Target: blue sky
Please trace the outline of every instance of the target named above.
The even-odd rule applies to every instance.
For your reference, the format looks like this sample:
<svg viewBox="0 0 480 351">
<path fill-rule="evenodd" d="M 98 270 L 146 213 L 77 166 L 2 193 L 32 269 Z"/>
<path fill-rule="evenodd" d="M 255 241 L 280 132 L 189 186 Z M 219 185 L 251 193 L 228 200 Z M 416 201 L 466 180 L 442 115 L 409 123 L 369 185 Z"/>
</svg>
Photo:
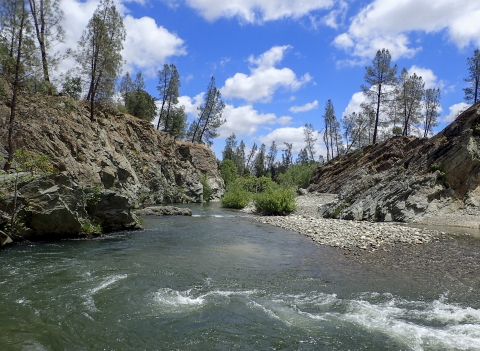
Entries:
<svg viewBox="0 0 480 351">
<path fill-rule="evenodd" d="M 467 75 L 466 60 L 480 44 L 480 1 L 462 0 L 377 0 L 369 1 L 325 0 L 153 0 L 125 1 L 115 0 L 124 18 L 127 34 L 123 55 L 126 61 L 124 70 L 133 73 L 143 71 L 150 94 L 158 97 L 156 71 L 166 63 L 176 65 L 181 77 L 180 100 L 192 120 L 211 76 L 214 76 L 226 104 L 224 117 L 227 121 L 219 130 L 221 136 L 215 140 L 213 149 L 220 159 L 225 137 L 233 132 L 248 145 L 265 143 L 268 147 L 273 139 L 282 147 L 284 142 L 291 142 L 295 152 L 304 147 L 302 126 L 310 122 L 318 132 L 323 128 L 322 116 L 327 99 L 332 100 L 338 118 L 357 110 L 363 98 L 360 90 L 366 65 L 370 64 L 378 49 L 388 48 L 400 72 L 402 67 L 423 77 L 427 87 L 441 87 L 442 122 L 436 130 L 440 130 L 452 120 L 457 112 L 466 106 L 463 102 L 464 79 Z M 97 0 L 79 1 L 63 0 L 65 41 L 60 48 L 76 47 L 76 43 L 98 4 Z M 58 72 L 64 72 L 74 64 L 72 58 L 62 63 Z M 317 155 L 325 152 L 318 134 Z"/>
</svg>

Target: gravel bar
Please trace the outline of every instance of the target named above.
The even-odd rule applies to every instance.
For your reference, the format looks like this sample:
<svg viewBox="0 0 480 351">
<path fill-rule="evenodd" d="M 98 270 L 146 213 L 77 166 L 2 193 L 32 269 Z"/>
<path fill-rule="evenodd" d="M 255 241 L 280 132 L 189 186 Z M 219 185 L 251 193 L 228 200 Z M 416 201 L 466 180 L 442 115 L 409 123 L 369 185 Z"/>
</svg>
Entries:
<svg viewBox="0 0 480 351">
<path fill-rule="evenodd" d="M 358 248 L 363 250 L 372 251 L 382 249 L 387 251 L 396 245 L 418 245 L 440 240 L 446 233 L 435 230 L 413 228 L 391 223 L 385 223 L 331 219 L 326 219 L 318 216 L 317 211 L 319 206 L 334 199 L 334 195 L 328 194 L 310 194 L 296 197 L 297 209 L 294 213 L 287 216 L 255 216 L 254 221 L 283 228 L 311 237 L 313 241 L 323 245 L 350 250 Z"/>
</svg>

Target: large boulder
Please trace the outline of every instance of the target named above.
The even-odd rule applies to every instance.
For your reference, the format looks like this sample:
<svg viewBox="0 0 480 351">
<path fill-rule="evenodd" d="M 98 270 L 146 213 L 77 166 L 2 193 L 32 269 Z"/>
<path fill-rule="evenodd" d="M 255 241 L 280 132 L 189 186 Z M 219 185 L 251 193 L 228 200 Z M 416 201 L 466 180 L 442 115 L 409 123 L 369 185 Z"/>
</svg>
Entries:
<svg viewBox="0 0 480 351">
<path fill-rule="evenodd" d="M 110 190 L 100 190 L 98 201 L 88 203 L 87 208 L 88 213 L 97 221 L 101 224 L 103 231 L 107 232 L 130 229 L 140 229 L 138 219 L 131 210 L 133 206 L 131 200 L 126 196 Z"/>
<path fill-rule="evenodd" d="M 133 206 L 129 198 L 110 190 L 99 190 L 94 202 L 91 201 L 91 188 L 83 189 L 65 173 L 61 173 L 34 178 L 19 184 L 16 198 L 12 191 L 0 204 L 0 226 L 6 228 L 14 241 L 28 240 L 32 241 L 55 240 L 88 235 L 96 233 L 128 229 L 140 229 L 137 218 L 131 210 Z M 14 228 L 8 228 L 14 217 Z"/>
</svg>

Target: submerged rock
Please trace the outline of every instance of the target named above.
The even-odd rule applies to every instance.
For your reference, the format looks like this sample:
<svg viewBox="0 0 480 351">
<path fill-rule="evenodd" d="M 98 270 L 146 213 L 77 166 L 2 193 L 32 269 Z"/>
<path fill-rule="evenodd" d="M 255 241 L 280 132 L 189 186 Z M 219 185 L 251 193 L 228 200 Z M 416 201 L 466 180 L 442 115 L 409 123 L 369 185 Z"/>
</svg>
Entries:
<svg viewBox="0 0 480 351">
<path fill-rule="evenodd" d="M 177 215 L 190 216 L 192 215 L 192 211 L 190 209 L 186 208 L 182 208 L 171 206 L 151 206 L 153 207 L 149 207 L 139 210 L 136 211 L 136 214 L 141 215 L 155 215 L 159 216 L 170 215 Z"/>
</svg>

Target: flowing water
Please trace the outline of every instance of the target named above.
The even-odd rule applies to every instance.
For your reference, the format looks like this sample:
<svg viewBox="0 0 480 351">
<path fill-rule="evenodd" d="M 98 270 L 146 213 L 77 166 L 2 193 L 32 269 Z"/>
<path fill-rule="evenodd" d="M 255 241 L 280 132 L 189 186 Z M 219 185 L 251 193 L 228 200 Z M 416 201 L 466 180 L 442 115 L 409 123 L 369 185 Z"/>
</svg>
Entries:
<svg viewBox="0 0 480 351">
<path fill-rule="evenodd" d="M 474 286 L 451 284 L 442 277 L 428 274 L 413 277 L 392 268 L 360 265 L 343 258 L 341 251 L 315 245 L 307 238 L 291 232 L 253 222 L 237 212 L 224 210 L 216 205 L 192 206 L 194 217 L 146 217 L 144 223 L 145 231 L 122 233 L 93 240 L 75 240 L 11 247 L 0 254 L 0 350 L 335 350 L 480 350 L 480 303 Z"/>
</svg>

